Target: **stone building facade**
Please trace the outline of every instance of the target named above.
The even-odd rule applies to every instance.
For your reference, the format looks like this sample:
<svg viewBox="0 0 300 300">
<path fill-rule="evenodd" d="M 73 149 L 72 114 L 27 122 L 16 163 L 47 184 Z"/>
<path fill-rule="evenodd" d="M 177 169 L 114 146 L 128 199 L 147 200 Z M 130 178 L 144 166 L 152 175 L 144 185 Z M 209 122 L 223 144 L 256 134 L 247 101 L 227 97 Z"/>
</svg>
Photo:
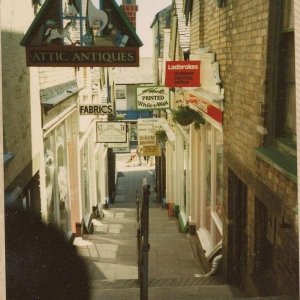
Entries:
<svg viewBox="0 0 300 300">
<path fill-rule="evenodd" d="M 4 175 L 5 201 L 6 205 L 29 207 L 34 211 L 40 211 L 40 194 L 39 190 L 40 180 L 40 165 L 42 156 L 41 149 L 42 144 L 41 131 L 41 115 L 39 97 L 39 93 L 37 88 L 38 78 L 38 73 L 36 69 L 28 69 L 26 66 L 24 49 L 18 45 L 24 33 L 24 29 L 28 27 L 34 15 L 34 10 L 32 6 L 32 2 L 28 0 L 21 3 L 6 1 L 2 1 L 1 6 L 1 30 L 2 36 L 1 40 L 2 48 L 2 81 L 3 103 L 3 127 Z"/>
<path fill-rule="evenodd" d="M 78 109 L 78 103 L 101 103 L 103 91 L 99 89 L 100 84 L 106 91 L 108 87 L 97 78 L 93 83 L 93 71 L 89 68 L 61 67 L 27 67 L 25 48 L 20 45 L 29 37 L 25 33 L 26 28 L 29 33 L 36 24 L 36 20 L 42 17 L 46 7 L 36 4 L 31 1 L 27 1 L 19 5 L 11 2 L 4 1 L 2 5 L 5 12 L 2 22 L 2 60 L 6 62 L 3 66 L 4 139 L 5 165 L 5 206 L 17 206 L 38 214 L 47 222 L 54 223 L 64 231 L 71 238 L 76 231 L 76 223 L 80 224 L 83 220 L 90 224 L 93 208 L 99 204 L 104 203 L 107 197 L 107 164 L 106 149 L 94 143 L 96 134 L 94 118 L 90 117 L 84 120 L 80 119 Z M 21 18 L 22 22 L 18 19 L 23 14 L 27 17 Z M 93 90 L 97 84 L 96 96 Z"/>
<path fill-rule="evenodd" d="M 275 294 L 277 295 L 297 293 L 299 284 L 298 265 L 299 258 L 296 160 L 295 101 L 294 48 L 293 1 L 238 1 L 234 0 L 222 1 L 222 5 L 218 8 L 217 1 L 185 1 L 185 10 L 190 22 L 190 51 L 191 55 L 201 49 L 206 49 L 215 54 L 220 67 L 220 76 L 224 93 L 223 131 L 224 145 L 223 170 L 224 174 L 223 197 L 223 253 L 224 271 L 229 281 L 253 295 Z"/>
<path fill-rule="evenodd" d="M 156 79 L 156 84 L 163 84 L 164 80 L 163 75 L 163 58 L 165 54 L 164 52 L 166 43 L 170 40 L 167 32 L 171 25 L 171 21 L 172 5 L 169 6 L 158 12 L 156 14 L 150 26 L 152 31 L 153 41 L 153 57 L 155 62 L 153 65 L 153 69 L 154 75 Z"/>
</svg>

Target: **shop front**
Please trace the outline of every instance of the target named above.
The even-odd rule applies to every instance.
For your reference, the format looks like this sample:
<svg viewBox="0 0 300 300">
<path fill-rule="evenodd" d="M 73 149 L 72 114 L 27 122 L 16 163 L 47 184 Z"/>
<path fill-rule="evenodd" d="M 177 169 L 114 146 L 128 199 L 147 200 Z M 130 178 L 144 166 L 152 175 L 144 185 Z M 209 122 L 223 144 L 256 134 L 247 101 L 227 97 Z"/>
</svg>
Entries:
<svg viewBox="0 0 300 300">
<path fill-rule="evenodd" d="M 89 223 L 94 209 L 97 208 L 100 212 L 105 204 L 108 204 L 109 200 L 108 195 L 109 195 L 108 188 L 108 148 L 102 143 L 96 143 L 96 130 L 95 126 L 96 122 L 92 121 L 87 127 L 81 126 L 80 130 L 82 133 L 79 144 L 80 160 L 80 180 L 81 184 L 80 187 L 81 205 L 80 214 L 82 215 L 79 217 Z"/>
<path fill-rule="evenodd" d="M 223 201 L 223 134 L 221 128 L 215 126 L 208 121 L 198 132 L 194 132 L 191 146 L 192 152 L 196 154 L 191 172 L 192 188 L 192 197 L 190 221 L 190 225 L 196 230 L 203 249 L 207 257 L 211 254 L 215 247 L 220 246 L 223 232 L 222 227 Z"/>
<path fill-rule="evenodd" d="M 182 126 L 176 123 L 173 123 L 172 131 L 175 137 L 174 143 L 168 142 L 166 145 L 166 155 L 167 159 L 166 166 L 166 197 L 167 202 L 172 206 L 179 221 L 180 229 L 185 232 L 189 227 L 190 232 L 197 234 L 204 250 L 208 257 L 217 245 L 221 245 L 222 235 L 223 189 L 223 141 L 222 120 L 210 113 L 207 107 L 211 105 L 209 99 L 204 100 L 202 90 L 198 89 L 193 91 L 194 94 L 185 91 L 185 100 L 189 105 L 194 110 L 202 113 L 206 123 L 196 130 L 193 124 L 186 126 Z M 222 111 L 220 107 L 214 106 L 214 111 L 221 115 Z M 189 102 L 192 98 L 193 103 Z"/>
<path fill-rule="evenodd" d="M 51 127 L 47 130 L 49 124 L 44 126 L 44 157 L 45 179 L 45 189 L 46 207 L 43 208 L 48 222 L 56 224 L 65 232 L 68 233 L 74 232 L 75 228 L 75 222 L 74 220 L 78 218 L 78 197 L 73 189 L 78 185 L 78 178 L 74 176 L 74 171 L 76 160 L 71 163 L 69 158 L 76 157 L 77 145 L 77 141 L 74 137 L 74 133 L 77 129 L 76 121 L 77 117 L 76 105 L 60 119 L 56 120 Z"/>
<path fill-rule="evenodd" d="M 175 132 L 176 137 L 173 164 L 173 170 L 174 186 L 173 191 L 175 207 L 175 212 L 179 220 L 180 229 L 183 231 L 186 231 L 188 218 L 190 211 L 190 166 L 189 162 L 190 156 L 190 143 L 187 128 L 183 128 L 179 125 L 176 125 Z"/>
<path fill-rule="evenodd" d="M 224 92 L 221 87 L 221 81 L 219 75 L 219 64 L 215 59 L 215 54 L 208 51 L 208 49 L 200 49 L 191 54 L 190 59 L 201 60 L 200 88 L 183 88 L 184 98 L 184 104 L 198 112 L 200 112 L 205 120 L 205 124 L 202 124 L 198 130 L 192 125 L 189 129 L 189 150 L 190 156 L 189 160 L 190 166 L 189 174 L 190 184 L 189 196 L 190 200 L 188 219 L 190 231 L 198 235 L 201 245 L 207 258 L 213 257 L 222 246 L 222 239 L 223 231 L 222 226 L 223 204 L 223 108 Z"/>
<path fill-rule="evenodd" d="M 223 187 L 223 140 L 222 117 L 222 102 L 223 96 L 221 95 L 210 93 L 200 88 L 186 93 L 186 100 L 190 105 L 194 109 L 201 112 L 205 120 L 205 124 L 201 126 L 198 131 L 191 127 L 191 207 L 189 224 L 197 233 L 203 249 L 207 258 L 221 247 L 222 241 Z"/>
</svg>

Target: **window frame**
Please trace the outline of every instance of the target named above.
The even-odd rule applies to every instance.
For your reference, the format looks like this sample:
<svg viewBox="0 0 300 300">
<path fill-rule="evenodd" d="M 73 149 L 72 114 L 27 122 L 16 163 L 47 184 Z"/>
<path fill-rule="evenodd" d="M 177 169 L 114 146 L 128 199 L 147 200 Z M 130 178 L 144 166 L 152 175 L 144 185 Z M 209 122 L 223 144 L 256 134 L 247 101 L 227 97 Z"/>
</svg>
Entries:
<svg viewBox="0 0 300 300">
<path fill-rule="evenodd" d="M 287 2 L 284 0 L 280 0 L 276 1 L 270 1 L 269 14 L 269 30 L 268 34 L 267 57 L 266 86 L 266 100 L 268 104 L 268 114 L 266 120 L 268 131 L 265 141 L 264 146 L 268 147 L 273 146 L 279 151 L 288 153 L 295 157 L 296 141 L 288 138 L 284 135 L 281 129 L 283 125 L 284 116 L 281 114 L 283 105 L 282 100 L 279 94 L 279 83 L 282 78 L 279 73 L 280 69 L 280 54 L 281 38 L 285 33 L 289 34 L 295 30 L 293 29 L 283 31 L 283 23 L 284 19 L 283 14 L 287 12 L 284 11 L 284 6 Z M 293 4 L 293 0 L 287 0 L 292 6 Z"/>
</svg>

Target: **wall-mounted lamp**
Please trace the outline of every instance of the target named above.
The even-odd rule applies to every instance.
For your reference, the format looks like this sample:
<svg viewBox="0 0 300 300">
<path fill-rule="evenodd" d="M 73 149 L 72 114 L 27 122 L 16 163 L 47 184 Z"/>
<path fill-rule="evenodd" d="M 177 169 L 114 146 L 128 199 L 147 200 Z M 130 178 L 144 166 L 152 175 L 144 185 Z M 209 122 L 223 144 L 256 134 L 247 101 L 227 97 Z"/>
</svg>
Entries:
<svg viewBox="0 0 300 300">
<path fill-rule="evenodd" d="M 225 4 L 225 0 L 217 0 L 217 4 L 218 8 L 222 8 L 224 5 Z"/>
</svg>

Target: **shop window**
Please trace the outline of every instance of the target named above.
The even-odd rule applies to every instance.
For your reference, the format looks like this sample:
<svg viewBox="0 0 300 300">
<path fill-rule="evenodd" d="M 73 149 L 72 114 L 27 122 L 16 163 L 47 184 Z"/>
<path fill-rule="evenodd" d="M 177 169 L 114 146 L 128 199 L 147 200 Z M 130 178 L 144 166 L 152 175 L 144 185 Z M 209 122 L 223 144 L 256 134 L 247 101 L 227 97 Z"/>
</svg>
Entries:
<svg viewBox="0 0 300 300">
<path fill-rule="evenodd" d="M 193 0 L 184 0 L 183 5 L 183 10 L 184 12 L 186 25 L 188 25 L 188 24 L 190 17 L 190 16 L 192 12 L 193 2 Z"/>
<path fill-rule="evenodd" d="M 297 181 L 296 143 L 296 108 L 295 85 L 295 52 L 294 19 L 294 0 L 283 0 L 279 1 L 270 1 L 269 19 L 268 51 L 266 92 L 267 106 L 266 116 L 267 134 L 263 146 L 256 149 L 256 153 L 258 157 L 270 164 L 290 179 L 295 182 Z"/>
<path fill-rule="evenodd" d="M 279 40 L 278 69 L 278 92 L 277 90 L 278 105 L 277 110 L 278 122 L 276 122 L 276 133 L 277 137 L 282 137 L 292 141 L 296 142 L 296 114 L 295 81 L 295 51 L 293 13 L 293 1 L 283 1 L 283 6 L 282 11 L 283 15 L 282 20 L 282 25 Z"/>
<path fill-rule="evenodd" d="M 221 220 L 222 219 L 223 211 L 223 136 L 222 132 L 216 131 L 216 161 L 217 167 L 216 174 L 217 178 L 216 183 L 216 211 Z"/>
<path fill-rule="evenodd" d="M 211 196 L 212 196 L 212 162 L 211 164 L 212 156 L 212 136 L 213 132 L 212 127 L 211 125 L 207 125 L 207 135 L 206 156 L 206 227 L 209 231 L 210 230 L 210 226 L 211 218 L 210 220 L 211 214 L 211 203 L 212 199 L 214 201 Z"/>
<path fill-rule="evenodd" d="M 88 167 L 88 163 L 87 148 L 87 144 L 86 142 L 81 150 L 81 154 L 80 152 L 81 157 L 82 171 L 81 169 L 82 175 L 81 173 L 82 179 L 82 190 L 83 210 L 86 214 L 88 211 L 88 200 L 89 196 L 88 183 L 88 171 L 87 173 Z"/>
<path fill-rule="evenodd" d="M 205 229 L 210 232 L 213 244 L 213 248 L 221 239 L 222 235 L 222 226 L 223 204 L 223 134 L 215 128 L 209 124 L 206 124 L 205 127 L 206 128 L 205 132 L 206 136 L 205 141 L 206 141 L 205 162 L 205 185 L 206 189 L 205 198 L 205 204 L 206 208 L 205 213 Z"/>
<path fill-rule="evenodd" d="M 56 220 L 55 215 L 55 196 L 56 192 L 55 177 L 55 168 L 56 170 L 54 152 L 53 153 L 54 146 L 54 137 L 55 136 L 51 135 L 44 141 L 45 157 L 45 171 L 46 179 L 45 177 L 46 183 L 46 191 L 47 207 L 48 221 L 53 224 Z"/>
<path fill-rule="evenodd" d="M 268 73 L 268 79 L 269 93 L 273 99 L 269 100 L 274 103 L 275 118 L 273 118 L 272 110 L 270 112 L 270 119 L 272 130 L 271 138 L 275 145 L 282 150 L 287 151 L 290 149 L 290 153 L 295 155 L 296 143 L 296 116 L 295 77 L 295 48 L 294 25 L 294 0 L 282 0 L 278 8 L 278 1 L 271 1 L 270 25 L 269 52 L 269 63 L 270 67 Z M 275 92 L 272 94 L 272 89 Z"/>
<path fill-rule="evenodd" d="M 70 207 L 69 202 L 69 191 L 68 174 L 66 152 L 66 145 L 65 124 L 59 126 L 49 134 L 49 135 L 44 141 L 44 151 L 46 183 L 47 212 L 48 216 L 48 221 L 51 223 L 56 223 L 63 231 L 67 232 L 69 228 L 69 211 Z"/>
</svg>

